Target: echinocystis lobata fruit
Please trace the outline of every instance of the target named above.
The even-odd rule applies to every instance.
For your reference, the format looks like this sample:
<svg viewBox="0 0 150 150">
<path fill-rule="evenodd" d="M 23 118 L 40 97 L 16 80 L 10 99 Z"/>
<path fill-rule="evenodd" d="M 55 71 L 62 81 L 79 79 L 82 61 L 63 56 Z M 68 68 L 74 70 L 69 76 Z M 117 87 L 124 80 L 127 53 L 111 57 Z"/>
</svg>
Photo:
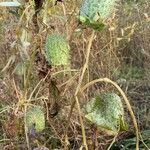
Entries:
<svg viewBox="0 0 150 150">
<path fill-rule="evenodd" d="M 96 124 L 99 129 L 106 132 L 108 134 L 112 135 L 116 134 L 120 131 L 122 131 L 127 130 L 127 126 L 124 121 L 124 112 L 123 105 L 121 101 L 121 99 L 117 94 L 113 93 L 104 93 L 106 94 L 101 94 L 94 97 L 86 104 L 84 108 L 85 118 L 86 118 L 93 123 Z"/>
<path fill-rule="evenodd" d="M 64 36 L 60 35 L 62 34 L 55 33 L 53 34 L 51 34 L 47 36 L 45 51 L 46 58 L 49 63 L 50 64 L 56 66 L 64 65 L 65 66 L 69 66 L 70 62 L 70 48 L 68 43 Z"/>
<path fill-rule="evenodd" d="M 27 110 L 25 118 L 26 116 L 25 120 L 26 118 L 26 125 L 29 130 L 33 128 L 35 128 L 36 132 L 41 132 L 45 127 L 45 118 L 44 113 L 40 107 L 38 106 L 34 106 L 36 107 L 32 107 L 28 109 Z"/>
<path fill-rule="evenodd" d="M 100 30 L 104 27 L 104 23 L 105 23 L 107 19 L 109 19 L 114 12 L 114 11 L 116 8 L 117 1 L 120 1 L 118 0 L 83 0 L 81 4 L 79 18 L 80 22 L 81 22 L 86 25 L 96 30 Z"/>
</svg>

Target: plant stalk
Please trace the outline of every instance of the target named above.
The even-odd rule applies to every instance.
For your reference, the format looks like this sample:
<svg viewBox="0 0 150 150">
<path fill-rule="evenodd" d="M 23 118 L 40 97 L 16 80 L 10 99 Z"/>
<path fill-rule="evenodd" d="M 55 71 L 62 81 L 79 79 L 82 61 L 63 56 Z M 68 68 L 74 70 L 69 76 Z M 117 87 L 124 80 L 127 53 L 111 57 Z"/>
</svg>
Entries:
<svg viewBox="0 0 150 150">
<path fill-rule="evenodd" d="M 101 78 L 94 80 L 88 83 L 82 88 L 80 92 L 82 92 L 87 88 L 92 85 L 98 82 L 103 82 L 112 84 L 119 92 L 123 98 L 127 106 L 129 112 L 132 119 L 135 130 L 136 140 L 136 150 L 139 150 L 139 131 L 138 126 L 135 115 L 134 114 L 132 108 L 128 99 L 125 94 L 119 86 L 113 81 L 107 78 Z"/>
</svg>

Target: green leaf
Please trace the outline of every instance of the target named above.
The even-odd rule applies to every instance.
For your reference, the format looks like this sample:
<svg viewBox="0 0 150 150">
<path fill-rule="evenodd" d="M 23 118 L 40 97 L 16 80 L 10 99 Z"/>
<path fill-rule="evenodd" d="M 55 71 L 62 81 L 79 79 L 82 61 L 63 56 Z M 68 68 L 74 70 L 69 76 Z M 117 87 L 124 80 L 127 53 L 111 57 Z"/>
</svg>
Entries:
<svg viewBox="0 0 150 150">
<path fill-rule="evenodd" d="M 131 135 L 133 136 L 129 135 L 131 136 L 124 138 L 126 139 L 121 139 L 120 141 L 116 141 L 114 145 L 112 146 L 111 150 L 120 149 L 121 149 L 121 147 L 125 150 L 135 150 L 136 144 L 136 139 L 135 135 Z M 145 130 L 140 132 L 141 136 L 139 146 L 140 150 L 148 150 L 150 147 L 150 130 Z"/>
<path fill-rule="evenodd" d="M 119 132 L 117 131 L 122 131 L 127 130 L 127 126 L 124 121 L 124 111 L 122 103 L 120 98 L 117 94 L 113 93 L 105 93 L 107 94 L 98 95 L 90 100 L 84 107 L 83 110 L 85 114 L 85 118 L 86 118 L 93 123 L 96 124 L 99 129 L 104 131 L 108 134 L 116 134 Z"/>
</svg>

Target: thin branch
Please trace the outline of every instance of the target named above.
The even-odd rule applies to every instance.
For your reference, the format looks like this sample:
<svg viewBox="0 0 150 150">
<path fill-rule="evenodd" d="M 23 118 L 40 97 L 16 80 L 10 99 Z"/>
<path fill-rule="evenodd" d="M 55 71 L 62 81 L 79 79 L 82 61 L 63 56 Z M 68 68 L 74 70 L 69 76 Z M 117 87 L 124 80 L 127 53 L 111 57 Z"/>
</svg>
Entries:
<svg viewBox="0 0 150 150">
<path fill-rule="evenodd" d="M 85 89 L 94 84 L 98 82 L 103 82 L 112 84 L 119 92 L 123 98 L 127 106 L 129 112 L 132 119 L 135 130 L 136 138 L 136 150 L 139 150 L 139 131 L 135 115 L 134 114 L 132 108 L 128 99 L 125 94 L 119 86 L 113 81 L 107 78 L 99 78 L 101 79 L 97 79 L 92 81 L 88 83 L 82 88 L 80 92 L 82 93 Z"/>
<path fill-rule="evenodd" d="M 75 99 L 72 104 L 71 107 L 71 108 L 68 118 L 68 124 L 66 128 L 66 138 L 67 138 L 67 134 L 69 126 L 70 119 L 73 111 L 73 109 L 76 103 L 77 105 L 77 107 L 79 115 L 80 122 L 82 131 L 83 141 L 83 146 L 84 146 L 86 150 L 88 150 L 88 147 L 86 142 L 86 138 L 84 126 L 83 120 L 81 114 L 81 110 L 79 101 L 78 96 L 78 94 L 80 90 L 84 76 L 86 70 L 88 66 L 90 53 L 93 40 L 94 40 L 95 32 L 93 29 L 91 36 L 90 36 L 86 51 L 86 60 L 82 70 L 81 73 L 79 80 L 78 85 L 76 89 L 74 97 Z M 66 142 L 68 140 L 66 139 L 65 139 Z M 66 149 L 66 144 L 65 147 Z"/>
</svg>

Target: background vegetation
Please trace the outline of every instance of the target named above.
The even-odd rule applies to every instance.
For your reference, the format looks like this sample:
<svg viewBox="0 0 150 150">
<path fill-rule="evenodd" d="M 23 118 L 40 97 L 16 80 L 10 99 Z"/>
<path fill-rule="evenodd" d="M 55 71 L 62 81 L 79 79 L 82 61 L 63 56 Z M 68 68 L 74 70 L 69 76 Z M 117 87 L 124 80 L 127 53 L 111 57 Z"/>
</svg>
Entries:
<svg viewBox="0 0 150 150">
<path fill-rule="evenodd" d="M 79 0 L 65 0 L 57 3 L 54 7 L 52 1 L 46 1 L 43 5 L 40 11 L 36 10 L 33 1 L 30 0 L 27 2 L 22 1 L 23 5 L 19 7 L 0 7 L 0 99 L 0 149 L 8 150 L 27 149 L 29 143 L 32 150 L 37 150 L 42 146 L 50 149 L 64 149 L 66 144 L 68 149 L 75 150 L 79 149 L 82 144 L 82 136 L 78 110 L 76 106 L 73 110 L 72 115 L 70 111 L 74 98 L 74 93 L 77 86 L 80 73 L 86 58 L 86 49 L 91 31 L 91 29 L 80 24 L 77 19 L 80 2 Z M 82 84 L 83 85 L 92 80 L 105 77 L 109 78 L 119 84 L 128 97 L 136 116 L 141 133 L 141 140 L 140 145 L 143 150 L 147 150 L 150 142 L 150 113 L 149 109 L 150 105 L 150 17 L 150 0 L 122 0 L 117 7 L 117 11 L 112 17 L 105 28 L 100 32 L 96 32 L 91 49 L 88 67 L 86 71 Z M 71 49 L 70 55 L 72 72 L 68 73 L 61 72 L 61 70 L 66 70 L 68 68 L 51 66 L 46 62 L 44 54 L 47 35 L 56 32 L 66 35 Z M 26 107 L 35 105 L 41 105 L 45 114 L 46 122 L 45 129 L 39 133 L 34 133 L 32 130 L 30 135 L 27 135 L 24 125 L 25 121 L 23 116 L 27 112 Z M 84 125 L 87 139 L 87 143 L 89 150 L 99 149 L 106 150 L 114 138 L 98 130 L 95 125 L 91 124 L 84 119 Z M 128 111 L 125 111 L 126 120 L 129 126 L 128 131 L 121 133 L 117 136 L 116 141 L 111 148 L 116 150 L 119 149 L 135 149 L 135 138 L 133 126 Z M 97 93 L 103 93 L 107 91 L 115 91 L 112 86 L 98 83 L 79 95 L 81 108 L 90 98 Z M 66 142 L 66 128 L 68 128 L 67 133 L 68 137 Z M 68 123 L 68 117 L 70 113 L 70 120 Z M 48 76 L 51 75 L 52 81 Z"/>
</svg>

